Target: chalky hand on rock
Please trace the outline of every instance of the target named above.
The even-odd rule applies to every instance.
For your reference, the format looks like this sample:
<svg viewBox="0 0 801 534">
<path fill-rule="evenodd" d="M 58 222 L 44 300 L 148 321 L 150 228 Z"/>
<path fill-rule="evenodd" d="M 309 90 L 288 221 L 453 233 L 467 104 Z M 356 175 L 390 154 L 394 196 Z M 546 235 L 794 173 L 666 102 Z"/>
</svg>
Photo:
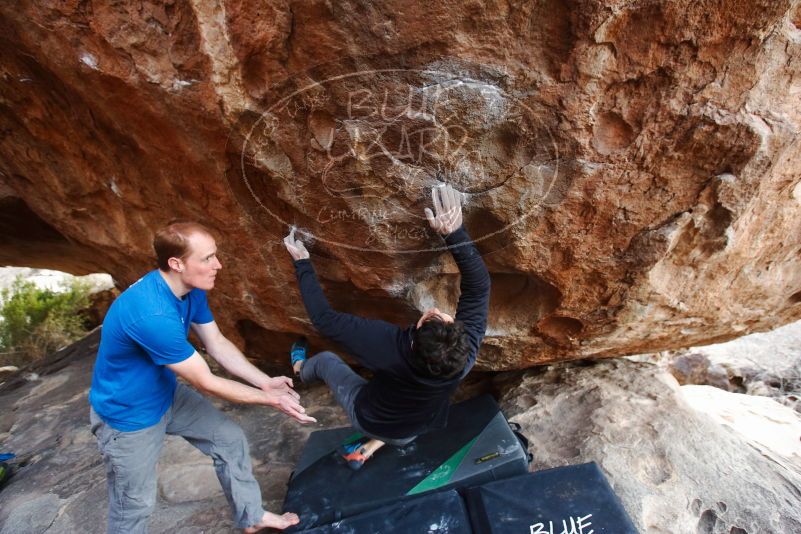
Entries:
<svg viewBox="0 0 801 534">
<path fill-rule="evenodd" d="M 302 241 L 295 239 L 295 227 L 293 226 L 288 236 L 284 237 L 284 245 L 294 261 L 296 261 L 309 258 L 309 253 Z"/>
<path fill-rule="evenodd" d="M 431 228 L 440 234 L 446 236 L 458 229 L 462 226 L 462 222 L 461 193 L 455 189 L 449 184 L 442 184 L 432 189 L 432 199 L 434 206 L 434 212 L 429 208 L 425 208 L 424 212 Z"/>
</svg>

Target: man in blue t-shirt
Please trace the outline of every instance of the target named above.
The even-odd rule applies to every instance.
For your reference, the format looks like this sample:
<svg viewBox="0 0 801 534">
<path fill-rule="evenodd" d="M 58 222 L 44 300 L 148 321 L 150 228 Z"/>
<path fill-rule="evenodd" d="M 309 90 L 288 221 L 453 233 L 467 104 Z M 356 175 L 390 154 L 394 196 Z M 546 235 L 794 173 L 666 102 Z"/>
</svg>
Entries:
<svg viewBox="0 0 801 534">
<path fill-rule="evenodd" d="M 215 240 L 206 228 L 195 222 L 175 222 L 156 232 L 154 243 L 159 268 L 147 274 L 122 293 L 111 306 L 104 320 L 89 398 L 91 424 L 106 466 L 109 497 L 108 533 L 146 533 L 148 519 L 154 507 L 156 494 L 156 466 L 166 433 L 180 435 L 204 453 L 212 457 L 217 475 L 232 509 L 235 525 L 248 533 L 269 527 L 283 529 L 299 522 L 293 513 L 278 515 L 263 510 L 260 489 L 253 475 L 247 442 L 240 427 L 214 407 L 200 392 L 234 402 L 272 406 L 303 423 L 316 421 L 305 413 L 289 377 L 270 377 L 251 364 L 235 346 L 224 337 L 215 323 L 207 302 L 206 291 L 212 289 L 221 264 L 217 257 Z M 213 358 L 231 374 L 253 386 L 215 376 L 187 339 L 190 326 Z M 177 374 L 196 389 L 177 382 Z"/>
</svg>

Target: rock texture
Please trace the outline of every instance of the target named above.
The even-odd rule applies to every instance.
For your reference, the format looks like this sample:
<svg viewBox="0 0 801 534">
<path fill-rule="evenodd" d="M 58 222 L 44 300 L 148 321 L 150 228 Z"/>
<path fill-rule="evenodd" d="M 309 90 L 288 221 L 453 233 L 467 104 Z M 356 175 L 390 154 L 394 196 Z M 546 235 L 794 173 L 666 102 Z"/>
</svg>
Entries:
<svg viewBox="0 0 801 534">
<path fill-rule="evenodd" d="M 534 469 L 594 461 L 600 465 L 640 531 L 651 534 L 695 533 L 702 534 L 788 533 L 801 531 L 801 515 L 796 504 L 801 496 L 801 416 L 771 399 L 729 393 L 706 386 L 684 386 L 691 389 L 687 396 L 670 375 L 658 371 L 655 365 L 619 360 L 586 367 L 562 364 L 546 370 L 531 370 L 505 384 L 502 404 L 507 414 L 525 428 L 535 455 Z"/>
<path fill-rule="evenodd" d="M 310 328 L 294 287 L 291 265 L 279 241 L 290 223 L 304 231 L 333 302 L 341 308 L 403 322 L 434 301 L 446 308 L 455 300 L 454 267 L 420 218 L 429 187 L 445 179 L 466 192 L 466 221 L 494 274 L 490 329 L 479 365 L 503 370 L 563 359 L 604 357 L 714 342 L 801 319 L 801 159 L 800 140 L 801 9 L 797 0 L 549 2 L 513 4 L 485 1 L 435 3 L 209 0 L 127 3 L 22 1 L 0 5 L 0 263 L 112 274 L 123 288 L 151 267 L 151 230 L 176 216 L 205 220 L 218 234 L 225 269 L 211 300 L 225 331 L 265 361 L 280 357 L 289 338 Z"/>
<path fill-rule="evenodd" d="M 801 468 L 801 417 L 791 408 L 780 405 L 776 400 L 762 396 L 747 395 L 728 393 L 715 387 L 692 385 L 681 388 L 682 397 L 695 409 L 711 416 L 719 423 L 737 432 L 754 448 L 764 456 L 791 471 L 799 472 Z"/>
<path fill-rule="evenodd" d="M 682 384 L 710 385 L 727 391 L 769 397 L 797 411 L 801 412 L 801 331 L 801 322 L 796 322 L 767 333 L 760 333 L 747 336 L 725 343 L 717 344 L 680 351 L 654 358 L 662 365 Z"/>
</svg>

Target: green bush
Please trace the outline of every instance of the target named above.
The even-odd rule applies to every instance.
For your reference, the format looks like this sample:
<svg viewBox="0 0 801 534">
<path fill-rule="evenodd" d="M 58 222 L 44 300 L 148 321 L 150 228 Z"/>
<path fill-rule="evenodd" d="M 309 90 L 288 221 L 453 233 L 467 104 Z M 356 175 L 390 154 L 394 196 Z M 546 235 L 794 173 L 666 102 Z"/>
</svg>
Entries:
<svg viewBox="0 0 801 534">
<path fill-rule="evenodd" d="M 86 319 L 82 311 L 89 305 L 90 287 L 86 284 L 76 280 L 59 291 L 39 288 L 33 283 L 18 277 L 10 288 L 3 289 L 0 293 L 0 365 L 21 365 L 71 343 L 84 335 Z"/>
</svg>

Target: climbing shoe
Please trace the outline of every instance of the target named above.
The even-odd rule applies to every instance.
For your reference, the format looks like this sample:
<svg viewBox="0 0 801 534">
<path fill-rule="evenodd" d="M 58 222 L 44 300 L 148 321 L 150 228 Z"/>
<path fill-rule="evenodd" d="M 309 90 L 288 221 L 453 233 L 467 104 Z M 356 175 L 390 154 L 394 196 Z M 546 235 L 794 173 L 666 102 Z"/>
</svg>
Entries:
<svg viewBox="0 0 801 534">
<path fill-rule="evenodd" d="M 356 441 L 339 446 L 338 452 L 345 461 L 350 469 L 355 470 L 359 470 L 369 458 L 364 455 L 364 445 L 369 440 L 365 437 Z"/>
<path fill-rule="evenodd" d="M 305 337 L 294 342 L 291 347 L 290 352 L 290 362 L 293 369 L 297 362 L 305 362 L 307 358 L 308 343 Z"/>
</svg>

